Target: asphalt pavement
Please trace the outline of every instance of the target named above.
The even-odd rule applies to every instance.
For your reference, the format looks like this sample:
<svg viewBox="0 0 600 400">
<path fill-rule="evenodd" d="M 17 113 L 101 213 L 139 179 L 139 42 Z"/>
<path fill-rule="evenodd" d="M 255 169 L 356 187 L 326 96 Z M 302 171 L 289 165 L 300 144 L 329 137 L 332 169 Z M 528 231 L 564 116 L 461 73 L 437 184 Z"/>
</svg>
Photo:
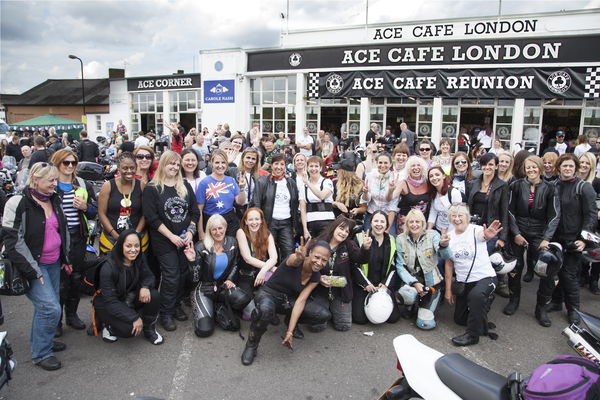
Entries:
<svg viewBox="0 0 600 400">
<path fill-rule="evenodd" d="M 348 332 L 337 332 L 330 328 L 315 335 L 304 328 L 305 338 L 294 342 L 296 349 L 292 352 L 280 345 L 280 336 L 285 329 L 283 325 L 270 327 L 260 344 L 257 358 L 252 366 L 244 367 L 239 360 L 245 344 L 237 333 L 217 329 L 212 337 L 202 339 L 195 336 L 190 321 L 178 322 L 178 329 L 173 332 L 160 331 L 166 339 L 162 346 L 154 346 L 142 338 L 120 339 L 112 345 L 65 326 L 62 339 L 69 348 L 57 355 L 64 365 L 59 371 L 47 372 L 32 364 L 30 357 L 29 335 L 31 324 L 32 306 L 26 297 L 1 297 L 6 320 L 0 330 L 7 330 L 18 364 L 12 381 L 0 391 L 0 399 L 123 400 L 146 396 L 171 400 L 206 399 L 292 399 L 307 400 L 330 399 L 374 399 L 399 376 L 392 339 L 401 334 L 413 334 L 424 343 L 444 353 L 456 352 L 505 376 L 516 369 L 527 375 L 533 368 L 562 354 L 573 354 L 561 332 L 567 324 L 566 313 L 551 313 L 553 327 L 545 328 L 539 326 L 533 316 L 537 279 L 530 283 L 524 283 L 521 309 L 510 318 L 500 312 L 508 300 L 496 297 L 489 319 L 497 325 L 498 341 L 482 337 L 478 345 L 458 349 L 449 342 L 451 338 L 465 331 L 452 322 L 452 307 L 444 303 L 438 311 L 438 328 L 428 332 L 418 330 L 411 321 L 401 320 L 395 324 L 355 326 Z M 599 314 L 599 296 L 594 296 L 586 289 L 582 289 L 582 310 Z M 90 320 L 90 298 L 83 298 L 80 307 L 80 315 L 86 323 Z M 241 334 L 247 335 L 249 323 L 243 320 Z M 374 336 L 364 335 L 371 330 Z"/>
</svg>

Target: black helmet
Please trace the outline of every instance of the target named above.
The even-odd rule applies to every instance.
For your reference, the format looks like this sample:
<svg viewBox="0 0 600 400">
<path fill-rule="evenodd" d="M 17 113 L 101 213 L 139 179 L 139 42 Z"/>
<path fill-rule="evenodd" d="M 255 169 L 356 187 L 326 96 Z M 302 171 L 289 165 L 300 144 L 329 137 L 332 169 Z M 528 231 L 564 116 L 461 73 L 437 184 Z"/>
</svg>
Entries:
<svg viewBox="0 0 600 400">
<path fill-rule="evenodd" d="M 490 261 L 493 267 L 497 274 L 501 275 L 509 273 L 514 269 L 517 263 L 517 258 L 510 254 L 506 247 L 501 247 L 503 248 L 498 249 L 489 256 Z"/>
<path fill-rule="evenodd" d="M 538 254 L 538 259 L 535 265 L 534 270 L 535 274 L 543 278 L 549 277 L 551 278 L 556 276 L 562 266 L 563 257 L 562 246 L 556 242 L 550 242 L 548 249 L 541 249 Z"/>
</svg>

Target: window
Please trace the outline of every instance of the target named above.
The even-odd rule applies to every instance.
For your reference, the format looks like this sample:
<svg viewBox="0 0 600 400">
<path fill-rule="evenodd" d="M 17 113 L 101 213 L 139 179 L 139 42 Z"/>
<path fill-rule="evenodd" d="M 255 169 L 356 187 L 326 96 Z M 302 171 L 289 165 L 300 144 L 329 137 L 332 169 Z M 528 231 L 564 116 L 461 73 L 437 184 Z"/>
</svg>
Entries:
<svg viewBox="0 0 600 400">
<path fill-rule="evenodd" d="M 101 115 L 96 115 L 96 131 L 102 131 L 102 124 Z"/>
<path fill-rule="evenodd" d="M 288 133 L 295 133 L 295 122 L 296 116 L 295 112 L 296 96 L 296 75 L 284 76 L 256 78 L 250 79 L 250 102 L 251 106 L 250 119 L 251 123 L 258 123 L 264 133 L 276 133 L 282 131 Z"/>
<path fill-rule="evenodd" d="M 198 101 L 198 91 L 170 91 L 169 94 L 169 112 L 193 112 L 197 111 L 200 107 Z M 160 111 L 162 111 L 162 103 Z"/>
</svg>

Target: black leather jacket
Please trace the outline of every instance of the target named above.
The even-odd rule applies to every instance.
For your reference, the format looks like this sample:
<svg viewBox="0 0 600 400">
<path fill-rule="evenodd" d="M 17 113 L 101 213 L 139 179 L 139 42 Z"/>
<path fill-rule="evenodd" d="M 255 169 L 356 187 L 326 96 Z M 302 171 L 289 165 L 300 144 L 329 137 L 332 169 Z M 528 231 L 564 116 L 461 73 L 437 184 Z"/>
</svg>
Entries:
<svg viewBox="0 0 600 400">
<path fill-rule="evenodd" d="M 213 284 L 219 287 L 227 280 L 237 283 L 238 269 L 238 255 L 239 253 L 237 241 L 234 237 L 226 236 L 223 243 L 224 252 L 227 256 L 228 260 L 228 265 L 222 274 L 216 280 L 214 277 L 214 272 L 216 261 L 216 255 L 213 251 L 206 248 L 202 240 L 195 245 L 196 255 L 196 260 L 189 262 L 190 271 L 192 275 L 192 279 L 194 283 L 200 282 Z"/>
<path fill-rule="evenodd" d="M 579 178 L 575 178 L 568 181 L 556 180 L 555 184 L 558 190 L 561 210 L 560 221 L 558 228 L 555 233 L 555 240 L 564 243 L 570 241 L 579 240 L 582 230 L 588 230 L 593 232 L 597 221 L 596 193 L 590 183 L 583 181 Z"/>
<path fill-rule="evenodd" d="M 490 191 L 487 207 L 486 220 L 481 222 L 488 226 L 495 220 L 499 221 L 504 229 L 499 234 L 499 239 L 506 242 L 508 238 L 509 227 L 508 216 L 508 186 L 506 182 L 495 176 L 491 183 L 489 190 Z M 467 203 L 470 209 L 472 208 L 474 201 L 474 196 L 481 188 L 482 177 L 467 182 L 468 187 L 467 192 Z"/>
<path fill-rule="evenodd" d="M 258 178 L 250 207 L 256 207 L 263 210 L 267 224 L 271 225 L 276 191 L 276 182 L 271 178 L 272 174 Z M 292 228 L 296 226 L 297 212 L 295 212 L 299 209 L 298 196 L 298 191 L 295 180 L 289 178 L 285 178 L 290 195 L 290 211 L 292 222 Z"/>
<path fill-rule="evenodd" d="M 560 211 L 558 193 L 556 186 L 543 180 L 539 184 L 535 185 L 535 192 L 533 202 L 533 206 L 529 207 L 530 182 L 525 178 L 521 178 L 511 183 L 509 189 L 509 222 L 511 235 L 514 236 L 521 234 L 527 237 L 540 238 L 544 240 L 551 241 L 560 221 Z"/>
</svg>

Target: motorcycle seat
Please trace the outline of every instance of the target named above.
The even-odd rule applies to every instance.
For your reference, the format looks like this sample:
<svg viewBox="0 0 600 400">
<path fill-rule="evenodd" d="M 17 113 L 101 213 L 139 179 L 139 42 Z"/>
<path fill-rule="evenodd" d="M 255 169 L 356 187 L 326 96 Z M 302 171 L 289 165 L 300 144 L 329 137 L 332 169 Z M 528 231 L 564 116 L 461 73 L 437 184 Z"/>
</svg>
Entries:
<svg viewBox="0 0 600 400">
<path fill-rule="evenodd" d="M 461 355 L 456 353 L 452 353 L 442 357 L 435 362 L 435 369 L 441 381 L 449 388 L 460 397 L 464 399 L 493 400 L 506 400 L 510 399 L 507 378 L 500 375 L 467 359 Z"/>
</svg>

